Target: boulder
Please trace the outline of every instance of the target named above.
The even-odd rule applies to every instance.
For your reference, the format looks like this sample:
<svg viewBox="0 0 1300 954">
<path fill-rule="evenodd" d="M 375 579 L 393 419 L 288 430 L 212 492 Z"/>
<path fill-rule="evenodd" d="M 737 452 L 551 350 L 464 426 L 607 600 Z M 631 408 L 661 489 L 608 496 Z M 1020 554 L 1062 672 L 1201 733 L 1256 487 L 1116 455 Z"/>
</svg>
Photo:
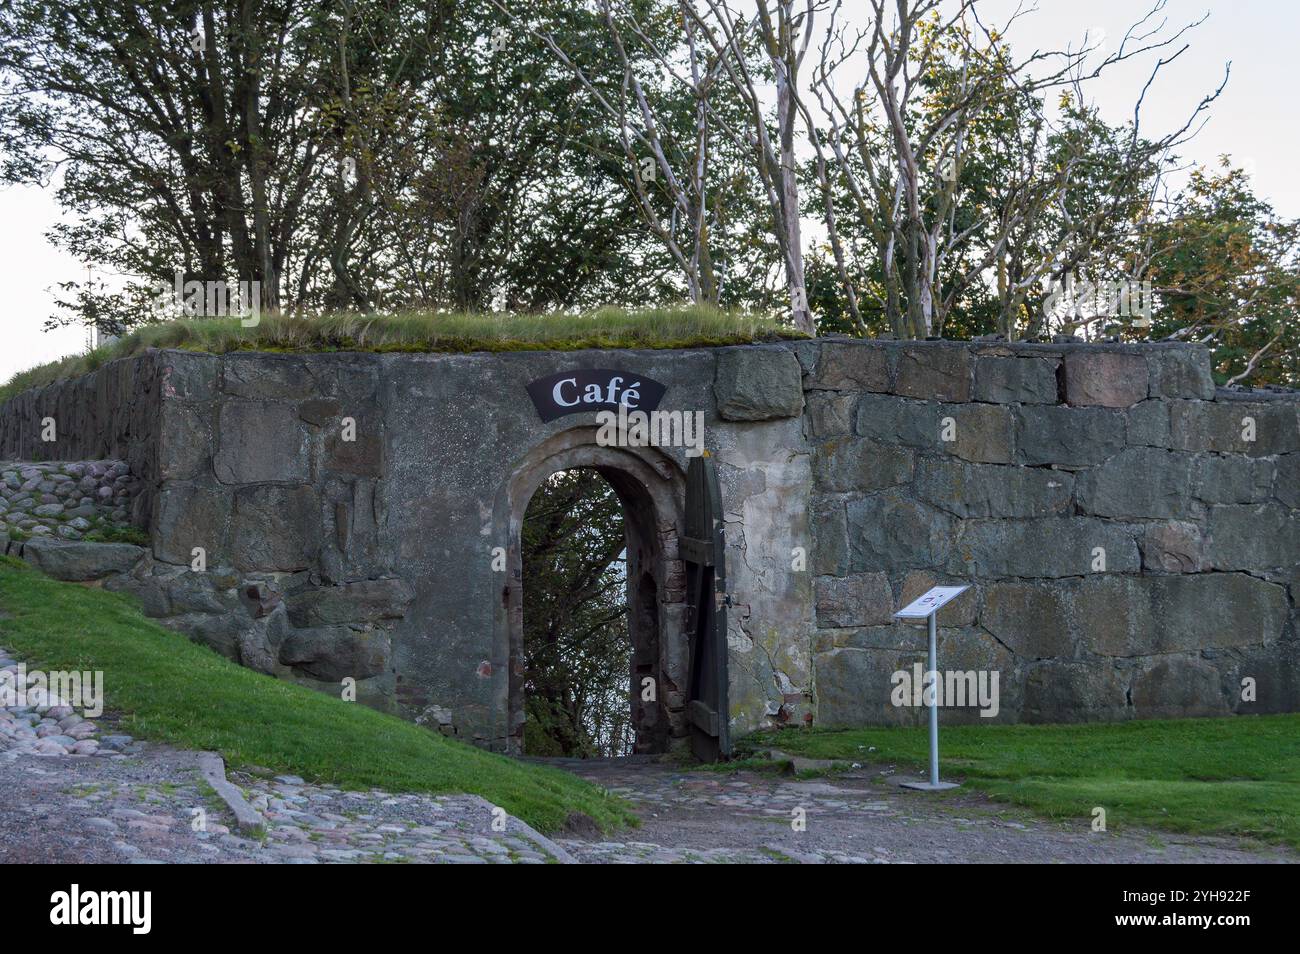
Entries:
<svg viewBox="0 0 1300 954">
<path fill-rule="evenodd" d="M 23 559 L 51 577 L 66 581 L 82 581 L 97 580 L 110 575 L 128 573 L 146 555 L 143 547 L 120 543 L 95 543 L 64 541 L 51 539 L 32 539 L 24 544 L 22 551 Z"/>
<path fill-rule="evenodd" d="M 719 355 L 714 385 L 714 392 L 720 418 L 735 421 L 759 421 L 798 416 L 803 408 L 802 376 L 798 360 L 792 351 L 784 348 L 725 349 Z"/>
</svg>

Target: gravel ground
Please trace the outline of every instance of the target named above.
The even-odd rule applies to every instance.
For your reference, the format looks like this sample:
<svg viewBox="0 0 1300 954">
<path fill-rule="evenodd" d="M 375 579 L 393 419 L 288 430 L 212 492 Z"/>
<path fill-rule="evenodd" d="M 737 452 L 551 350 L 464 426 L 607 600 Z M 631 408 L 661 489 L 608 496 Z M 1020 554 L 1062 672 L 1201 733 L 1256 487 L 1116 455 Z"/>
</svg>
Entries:
<svg viewBox="0 0 1300 954">
<path fill-rule="evenodd" d="M 559 843 L 580 861 L 600 863 L 713 862 L 776 863 L 1229 863 L 1296 862 L 1300 855 L 1285 849 L 1234 839 L 1187 836 L 1133 829 L 1117 832 L 1092 832 L 1090 816 L 1066 823 L 1049 822 L 1017 808 L 995 804 L 974 792 L 959 790 L 938 795 L 900 789 L 889 767 L 879 766 L 835 778 L 804 781 L 761 773 L 687 772 L 671 765 L 646 761 L 563 762 L 568 769 L 635 802 L 643 827 L 617 840 L 559 838 Z M 805 830 L 795 831 L 796 809 L 802 809 Z"/>
</svg>

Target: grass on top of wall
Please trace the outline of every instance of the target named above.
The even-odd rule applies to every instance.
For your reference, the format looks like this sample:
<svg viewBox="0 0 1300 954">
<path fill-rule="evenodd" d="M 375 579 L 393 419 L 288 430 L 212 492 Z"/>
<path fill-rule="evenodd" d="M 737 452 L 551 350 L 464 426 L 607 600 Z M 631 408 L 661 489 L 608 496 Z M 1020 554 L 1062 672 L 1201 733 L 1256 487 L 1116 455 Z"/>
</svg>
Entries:
<svg viewBox="0 0 1300 954">
<path fill-rule="evenodd" d="M 103 672 L 107 709 L 121 715 L 120 729 L 138 737 L 221 754 L 232 767 L 259 766 L 353 789 L 478 794 L 545 832 L 562 829 L 574 817 L 587 816 L 605 830 L 637 822 L 626 803 L 569 773 L 551 767 L 521 762 L 448 739 L 414 723 L 246 669 L 146 619 L 130 597 L 76 584 L 56 581 L 9 557 L 0 557 L 0 645 L 36 669 Z"/>
<path fill-rule="evenodd" d="M 312 318 L 264 317 L 254 327 L 243 327 L 238 318 L 184 319 L 148 325 L 88 355 L 77 355 L 21 372 L 0 388 L 0 402 L 26 390 L 84 374 L 111 360 L 158 347 L 216 353 L 244 350 L 301 353 L 348 351 L 387 352 L 450 352 L 640 348 L 654 349 L 719 346 L 794 339 L 805 336 L 773 319 L 692 304 L 638 309 L 604 308 L 584 314 L 436 313 L 417 311 L 387 315 L 335 314 Z"/>
<path fill-rule="evenodd" d="M 1187 833 L 1247 836 L 1300 848 L 1300 714 L 1082 724 L 953 725 L 940 728 L 941 775 L 1003 800 L 1079 826 L 1090 826 L 1094 807 L 1104 807 L 1108 829 L 1141 826 Z M 784 752 L 810 758 L 866 762 L 894 762 L 921 776 L 928 759 L 928 729 L 919 726 L 851 729 L 790 729 L 742 740 L 747 752 L 770 745 Z"/>
</svg>

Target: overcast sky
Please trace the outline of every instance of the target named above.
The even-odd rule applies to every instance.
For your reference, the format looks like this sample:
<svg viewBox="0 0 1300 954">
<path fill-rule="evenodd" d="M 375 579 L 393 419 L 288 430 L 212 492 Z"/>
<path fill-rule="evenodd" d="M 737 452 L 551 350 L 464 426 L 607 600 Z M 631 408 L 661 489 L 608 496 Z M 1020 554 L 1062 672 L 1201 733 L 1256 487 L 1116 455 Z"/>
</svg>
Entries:
<svg viewBox="0 0 1300 954">
<path fill-rule="evenodd" d="M 1180 125 L 1202 95 L 1218 85 L 1226 61 L 1232 61 L 1232 78 L 1201 135 L 1183 151 L 1188 159 L 1209 164 L 1225 152 L 1254 173 L 1257 192 L 1270 200 L 1281 214 L 1300 218 L 1300 184 L 1297 180 L 1300 121 L 1296 75 L 1299 60 L 1300 4 L 1293 0 L 1169 0 L 1165 13 L 1171 24 L 1192 21 L 1209 11 L 1209 19 L 1187 37 L 1191 48 L 1163 72 L 1159 84 L 1148 94 L 1142 123 L 1153 134 Z M 84 349 L 83 329 L 41 330 L 51 312 L 55 283 L 86 277 L 84 267 L 50 247 L 43 234 L 59 220 L 59 211 L 49 190 L 0 187 L 0 275 L 6 294 L 7 345 L 0 351 L 0 381 L 25 368 Z M 1114 44 L 1142 4 L 1139 0 L 1039 0 L 1038 11 L 1020 19 L 1008 37 L 1016 51 L 1058 47 L 1090 30 L 1103 30 Z M 1134 99 L 1151 66 L 1115 69 L 1093 85 L 1092 92 L 1108 120 L 1118 123 L 1130 118 Z M 1017 6 L 1007 0 L 984 0 L 981 16 L 991 25 Z"/>
</svg>

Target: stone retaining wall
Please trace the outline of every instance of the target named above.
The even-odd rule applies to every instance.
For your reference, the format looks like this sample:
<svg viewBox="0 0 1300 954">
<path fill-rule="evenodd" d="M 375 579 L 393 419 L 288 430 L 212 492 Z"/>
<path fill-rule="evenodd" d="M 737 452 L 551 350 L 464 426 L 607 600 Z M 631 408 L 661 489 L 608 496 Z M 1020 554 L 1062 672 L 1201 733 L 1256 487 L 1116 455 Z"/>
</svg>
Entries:
<svg viewBox="0 0 1300 954">
<path fill-rule="evenodd" d="M 620 468 L 617 454 L 590 455 L 595 419 L 591 412 L 540 422 L 524 385 L 563 369 L 620 368 L 668 386 L 661 408 L 704 412 L 708 448 L 719 468 L 728 542 L 731 720 L 734 733 L 785 723 L 860 724 L 919 720 L 921 711 L 891 704 L 892 675 L 923 659 L 923 632 L 891 622 L 891 612 L 935 582 L 971 582 L 973 589 L 941 613 L 941 666 L 999 673 L 1001 721 L 1067 721 L 1300 709 L 1296 598 L 1300 593 L 1300 404 L 1294 394 L 1215 391 L 1205 350 L 1191 345 L 1117 346 L 820 341 L 720 349 L 456 355 L 206 355 L 163 350 L 112 363 L 84 378 L 21 395 L 0 409 L 0 447 L 10 454 L 75 460 L 90 446 L 127 459 L 140 484 L 134 516 L 152 532 L 152 548 L 98 578 L 139 597 L 148 612 L 248 666 L 336 693 L 353 679 L 360 700 L 498 749 L 510 738 L 510 586 L 492 557 L 517 537 L 516 480 L 554 461 L 598 460 Z M 657 506 L 680 489 L 686 450 L 669 447 L 628 456 L 627 476 L 656 483 Z M 678 625 L 681 567 L 673 534 L 663 537 L 662 627 Z M 669 707 L 681 708 L 685 675 L 681 645 L 667 642 L 657 663 Z M 22 555 L 47 569 L 70 561 L 40 540 Z M 38 441 L 31 418 L 57 416 L 59 444 Z M 1256 680 L 1254 702 L 1241 698 L 1245 678 Z M 971 709 L 944 719 L 978 719 Z"/>
</svg>

